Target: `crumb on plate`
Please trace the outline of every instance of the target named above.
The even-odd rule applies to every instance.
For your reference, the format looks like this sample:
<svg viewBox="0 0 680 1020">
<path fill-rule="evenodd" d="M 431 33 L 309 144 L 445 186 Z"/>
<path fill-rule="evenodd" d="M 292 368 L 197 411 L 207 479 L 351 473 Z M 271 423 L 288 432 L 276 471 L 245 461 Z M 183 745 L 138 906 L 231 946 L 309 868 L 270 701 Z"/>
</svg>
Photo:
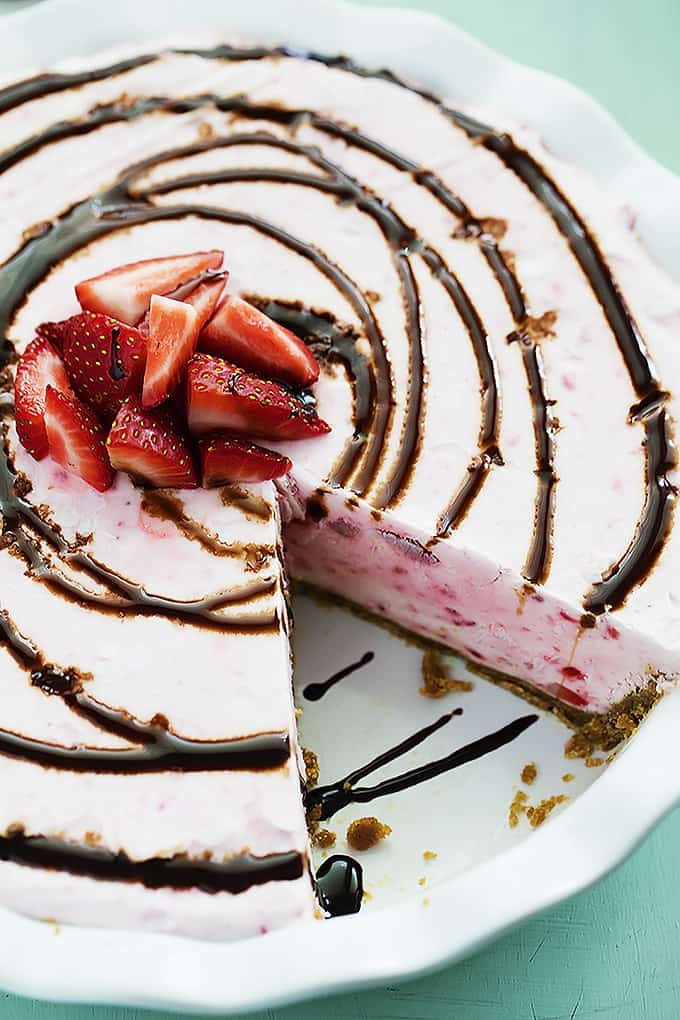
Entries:
<svg viewBox="0 0 680 1020">
<path fill-rule="evenodd" d="M 518 824 L 521 816 L 527 810 L 526 803 L 527 805 L 528 796 L 525 791 L 518 790 L 515 795 L 509 809 L 508 819 L 508 823 L 511 828 L 515 828 Z"/>
<path fill-rule="evenodd" d="M 535 807 L 528 807 L 526 811 L 527 817 L 532 828 L 536 828 L 544 822 L 554 808 L 570 799 L 566 794 L 559 794 L 543 800 Z"/>
<path fill-rule="evenodd" d="M 375 846 L 391 834 L 392 830 L 390 826 L 383 823 L 373 816 L 356 819 L 351 822 L 347 830 L 346 839 L 351 848 L 357 851 L 365 851 Z"/>
</svg>

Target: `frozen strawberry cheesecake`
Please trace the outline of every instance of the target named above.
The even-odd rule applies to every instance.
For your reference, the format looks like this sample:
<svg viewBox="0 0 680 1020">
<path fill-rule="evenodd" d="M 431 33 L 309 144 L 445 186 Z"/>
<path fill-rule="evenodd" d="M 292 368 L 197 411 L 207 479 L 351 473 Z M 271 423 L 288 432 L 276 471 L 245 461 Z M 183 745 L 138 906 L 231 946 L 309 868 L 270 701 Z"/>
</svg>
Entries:
<svg viewBox="0 0 680 1020">
<path fill-rule="evenodd" d="M 581 722 L 639 709 L 680 667 L 675 421 L 680 292 L 636 243 L 634 209 L 618 207 L 577 171 L 556 161 L 527 129 L 458 105 L 349 60 L 276 48 L 223 44 L 108 54 L 0 86 L 0 319 L 6 342 L 4 545 L 0 554 L 6 695 L 0 731 L 0 833 L 0 899 L 39 916 L 234 937 L 313 916 L 315 904 L 308 859 L 288 655 L 286 577 L 298 578 L 461 653 L 494 677 L 515 683 Z"/>
</svg>

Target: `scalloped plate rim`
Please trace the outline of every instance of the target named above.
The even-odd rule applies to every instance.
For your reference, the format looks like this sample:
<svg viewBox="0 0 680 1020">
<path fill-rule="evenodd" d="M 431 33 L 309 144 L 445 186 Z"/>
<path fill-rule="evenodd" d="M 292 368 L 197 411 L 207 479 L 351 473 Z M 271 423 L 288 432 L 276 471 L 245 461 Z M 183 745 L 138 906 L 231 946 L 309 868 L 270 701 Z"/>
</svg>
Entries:
<svg viewBox="0 0 680 1020">
<path fill-rule="evenodd" d="M 71 927 L 60 929 L 0 909 L 0 929 L 6 937 L 0 964 L 0 984 L 10 992 L 67 1002 L 104 1003 L 225 1015 L 302 1001 L 315 996 L 360 989 L 392 980 L 416 977 L 470 954 L 514 925 L 584 889 L 618 866 L 680 800 L 680 750 L 674 737 L 680 725 L 680 692 L 672 691 L 658 705 L 629 746 L 588 790 L 545 828 L 510 850 L 431 889 L 428 909 L 417 898 L 356 918 L 338 918 L 330 926 L 299 926 L 238 943 L 208 943 L 170 935 Z M 580 127 L 586 117 L 607 133 L 607 143 L 625 153 L 626 163 L 618 165 L 617 182 L 638 175 L 680 195 L 680 177 L 650 157 L 592 97 L 558 76 L 514 62 L 435 14 L 399 8 L 358 8 L 338 0 L 297 0 L 296 13 L 305 7 L 318 18 L 331 15 L 386 23 L 388 19 L 419 25 L 419 32 L 443 34 L 458 48 L 473 48 L 501 74 L 531 82 L 541 81 L 552 97 L 578 106 Z M 36 5 L 2 16 L 1 60 L 8 45 L 9 31 L 28 31 L 41 14 L 83 9 L 83 0 L 44 0 Z M 463 934 L 446 927 L 452 911 L 465 916 L 467 924 Z M 336 976 L 333 961 L 341 953 L 346 972 Z M 489 886 L 499 895 L 492 904 L 483 895 Z M 634 817 L 626 809 L 632 801 L 639 806 Z M 78 52 L 77 28 L 72 36 L 74 54 Z M 606 818 L 607 845 L 600 839 Z M 219 0 L 203 0 L 204 5 L 218 7 Z M 256 7 L 267 9 L 268 0 L 258 0 Z M 72 967 L 76 957 L 88 967 Z M 347 944 L 350 937 L 354 946 L 348 958 Z M 395 60 L 386 55 L 384 62 L 395 67 Z M 395 930 L 400 938 L 398 950 L 394 944 Z M 532 120 L 531 105 L 524 112 Z"/>
</svg>

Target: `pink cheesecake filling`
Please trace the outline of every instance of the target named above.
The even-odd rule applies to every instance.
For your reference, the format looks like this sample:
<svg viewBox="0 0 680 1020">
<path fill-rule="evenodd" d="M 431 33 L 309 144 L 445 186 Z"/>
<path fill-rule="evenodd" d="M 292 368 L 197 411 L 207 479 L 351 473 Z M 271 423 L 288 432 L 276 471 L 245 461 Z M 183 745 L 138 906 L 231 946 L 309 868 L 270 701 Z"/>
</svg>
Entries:
<svg viewBox="0 0 680 1020">
<path fill-rule="evenodd" d="M 506 674 L 586 712 L 603 713 L 631 691 L 645 684 L 650 678 L 678 672 L 678 663 L 659 645 L 607 616 L 584 618 L 581 609 L 551 595 L 548 589 L 531 589 L 517 573 L 450 541 L 431 541 L 428 535 L 403 523 L 397 512 L 376 513 L 363 501 L 334 490 L 297 492 L 295 503 L 311 496 L 305 518 L 291 517 L 284 530 L 287 565 L 292 576 L 348 600 L 419 635 L 441 643 L 486 668 Z"/>
</svg>

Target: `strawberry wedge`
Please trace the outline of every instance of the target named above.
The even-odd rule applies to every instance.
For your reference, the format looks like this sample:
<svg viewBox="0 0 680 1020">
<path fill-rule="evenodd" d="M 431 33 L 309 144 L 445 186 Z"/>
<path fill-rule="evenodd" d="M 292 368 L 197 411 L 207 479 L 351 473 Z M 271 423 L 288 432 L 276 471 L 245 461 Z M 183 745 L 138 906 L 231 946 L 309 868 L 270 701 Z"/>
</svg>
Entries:
<svg viewBox="0 0 680 1020">
<path fill-rule="evenodd" d="M 148 322 L 148 350 L 142 397 L 143 406 L 152 407 L 162 403 L 175 389 L 189 359 L 194 352 L 200 331 L 212 314 L 227 281 L 223 278 L 199 283 L 187 296 L 180 299 L 153 295 Z"/>
<path fill-rule="evenodd" d="M 203 486 L 207 488 L 234 482 L 249 483 L 265 481 L 283 476 L 291 470 L 292 464 L 289 458 L 238 437 L 225 435 L 216 435 L 199 440 L 199 452 L 201 461 Z"/>
<path fill-rule="evenodd" d="M 197 434 L 224 429 L 261 438 L 278 439 L 305 439 L 327 434 L 331 429 L 314 411 L 278 383 L 264 380 L 223 359 L 203 354 L 195 354 L 190 361 L 187 370 L 187 411 L 190 430 Z"/>
<path fill-rule="evenodd" d="M 45 425 L 51 458 L 98 491 L 105 492 L 113 483 L 113 474 L 105 446 L 105 433 L 93 412 L 74 396 L 68 396 L 48 384 L 45 399 Z"/>
<path fill-rule="evenodd" d="M 142 403 L 147 409 L 163 403 L 176 387 L 188 361 L 194 352 L 201 326 L 201 322 L 196 308 L 188 303 L 161 296 L 154 295 L 151 300 L 147 357 L 142 394 Z"/>
<path fill-rule="evenodd" d="M 38 337 L 29 344 L 18 363 L 15 378 L 15 414 L 17 433 L 22 444 L 35 459 L 41 460 L 49 453 L 49 446 L 45 423 L 45 410 L 46 390 L 48 386 L 69 396 L 73 395 L 63 362 L 55 348 L 43 337 Z"/>
<path fill-rule="evenodd" d="M 202 329 L 212 316 L 226 284 L 227 273 L 215 279 L 207 279 L 200 283 L 184 297 L 177 296 L 177 300 L 181 300 L 195 308 L 199 316 Z"/>
<path fill-rule="evenodd" d="M 134 478 L 157 487 L 184 488 L 196 488 L 198 483 L 188 442 L 176 428 L 171 418 L 165 411 L 144 409 L 136 397 L 130 396 L 123 404 L 113 423 L 106 444 L 111 465 L 116 469 L 128 472 Z"/>
<path fill-rule="evenodd" d="M 104 314 L 89 312 L 82 312 L 58 324 L 63 330 L 63 354 L 66 371 L 76 394 L 109 423 L 127 395 L 141 390 L 148 341 L 138 330 Z"/>
<path fill-rule="evenodd" d="M 200 350 L 228 359 L 262 376 L 277 378 L 296 386 L 307 386 L 315 382 L 319 375 L 319 365 L 310 350 L 296 335 L 270 318 L 257 308 L 235 295 L 229 295 L 202 332 L 199 343 Z"/>
<path fill-rule="evenodd" d="M 134 325 L 142 319 L 148 307 L 153 294 L 167 294 L 207 270 L 220 268 L 223 258 L 223 252 L 215 250 L 141 261 L 122 266 L 77 284 L 75 289 L 77 298 L 84 310 L 105 313 L 129 325 Z"/>
</svg>

